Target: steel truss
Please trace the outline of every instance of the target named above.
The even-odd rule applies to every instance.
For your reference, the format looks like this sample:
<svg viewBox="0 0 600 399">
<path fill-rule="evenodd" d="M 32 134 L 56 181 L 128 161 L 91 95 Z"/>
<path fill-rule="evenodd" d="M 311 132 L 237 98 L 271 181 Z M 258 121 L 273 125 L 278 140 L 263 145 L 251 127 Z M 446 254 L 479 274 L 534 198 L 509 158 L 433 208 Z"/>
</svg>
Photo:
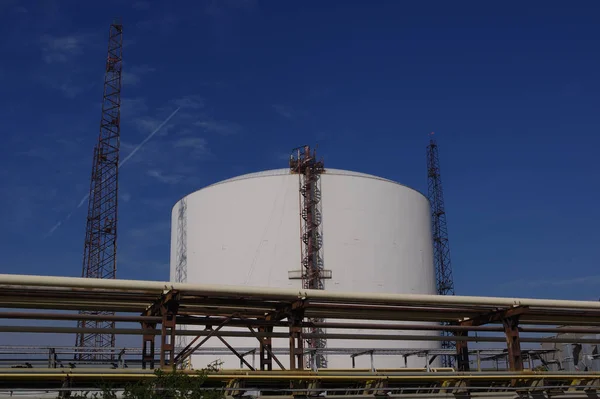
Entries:
<svg viewBox="0 0 600 399">
<path fill-rule="evenodd" d="M 94 150 L 84 248 L 82 277 L 98 279 L 116 279 L 118 195 L 118 178 L 120 135 L 120 118 L 122 71 L 123 29 L 121 22 L 110 24 L 103 97 L 102 112 L 98 142 Z M 75 355 L 76 359 L 95 359 L 100 356 L 111 360 L 115 354 L 103 352 L 102 354 L 89 350 L 115 346 L 115 334 L 101 331 L 102 327 L 107 330 L 114 328 L 114 322 L 103 320 L 90 320 L 83 318 L 77 321 L 82 330 L 93 328 L 99 330 L 94 333 L 78 333 L 76 337 L 76 345 L 82 348 L 81 353 Z M 92 314 L 100 315 L 111 313 L 104 310 L 96 310 Z M 81 310 L 85 314 L 89 310 Z"/>
<path fill-rule="evenodd" d="M 381 295 L 276 289 L 153 282 L 0 275 L 0 308 L 29 309 L 29 312 L 13 310 L 0 312 L 0 319 L 78 320 L 82 318 L 115 322 L 139 322 L 141 327 L 101 330 L 110 334 L 140 335 L 143 345 L 137 359 L 148 372 L 157 366 L 170 371 L 197 351 L 202 351 L 206 342 L 212 339 L 221 341 L 231 353 L 239 358 L 245 374 L 225 370 L 209 378 L 215 385 L 260 390 L 267 380 L 280 394 L 290 394 L 289 389 L 320 391 L 355 387 L 400 395 L 419 385 L 431 395 L 446 393 L 489 391 L 501 387 L 511 390 L 517 389 L 560 390 L 566 383 L 574 390 L 600 388 L 598 372 L 570 374 L 547 372 L 527 372 L 542 355 L 521 346 L 540 342 L 600 344 L 600 310 L 599 302 L 496 298 L 443 297 L 424 295 Z M 311 348 L 301 348 L 301 341 L 311 338 L 334 340 L 396 340 L 400 341 L 451 340 L 457 343 L 454 355 L 460 373 L 452 372 L 448 369 L 424 370 L 379 370 L 373 365 L 371 370 L 307 370 L 302 359 Z M 46 374 L 42 380 L 51 387 L 67 378 L 91 381 L 95 379 L 111 380 L 113 372 L 106 369 L 87 370 L 78 368 L 59 374 L 43 369 L 0 369 L 0 383 L 14 387 Z M 96 329 L 72 327 L 0 325 L 0 332 L 74 333 L 95 333 Z M 472 372 L 469 365 L 489 356 L 506 356 L 508 372 Z M 249 361 L 247 348 L 235 348 L 228 344 L 227 337 L 255 337 L 260 355 L 260 369 Z M 505 342 L 506 348 L 502 353 L 486 354 L 468 347 L 471 341 L 486 342 Z M 327 329 L 381 330 L 377 333 L 304 333 L 311 328 Z M 398 356 L 425 356 L 428 364 L 436 357 L 450 354 L 446 351 L 408 351 Z M 271 347 L 270 339 L 291 338 L 287 351 Z M 191 338 L 186 348 L 178 348 L 175 344 L 177 334 Z M 125 377 L 121 370 L 120 381 L 139 378 L 147 371 L 132 371 Z M 584 338 L 568 335 L 540 337 L 540 334 L 579 333 L 589 335 Z M 426 335 L 422 331 L 447 331 L 450 336 Z M 378 324 L 382 320 L 404 322 L 409 324 Z M 82 310 L 92 311 L 88 314 L 68 313 Z M 116 314 L 95 314 L 100 309 Z M 181 329 L 187 325 L 206 329 Z M 350 356 L 366 355 L 356 350 Z M 283 356 L 288 356 L 289 366 L 284 364 Z M 474 332 L 487 333 L 479 336 L 468 335 Z M 327 322 L 315 323 L 312 319 L 323 319 Z M 160 336 L 158 347 L 153 342 Z"/>
<path fill-rule="evenodd" d="M 448 236 L 448 232 L 443 192 L 437 143 L 433 137 L 432 132 L 430 142 L 427 148 L 427 162 L 428 192 L 427 196 L 430 202 L 434 264 L 436 277 L 436 287 L 439 295 L 453 295 L 455 294 Z M 454 357 L 444 356 L 442 360 L 443 365 L 447 367 L 455 367 Z M 442 342 L 442 348 L 455 349 L 455 343 L 450 340 Z"/>
<path fill-rule="evenodd" d="M 187 282 L 187 198 L 183 197 L 180 201 L 179 204 L 177 224 L 177 239 L 176 243 L 177 247 L 176 252 L 176 262 L 175 281 L 178 282 L 183 283 Z M 185 337 L 179 336 L 176 339 L 176 344 L 181 347 L 185 346 Z M 186 369 L 191 367 L 191 362 L 184 362 L 181 366 L 181 368 Z"/>
</svg>

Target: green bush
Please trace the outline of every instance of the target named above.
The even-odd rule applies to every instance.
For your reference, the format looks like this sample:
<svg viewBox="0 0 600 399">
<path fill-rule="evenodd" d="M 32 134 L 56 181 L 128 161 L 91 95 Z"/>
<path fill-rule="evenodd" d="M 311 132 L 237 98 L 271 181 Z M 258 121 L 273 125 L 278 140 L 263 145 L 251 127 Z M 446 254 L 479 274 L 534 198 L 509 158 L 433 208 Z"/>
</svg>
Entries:
<svg viewBox="0 0 600 399">
<path fill-rule="evenodd" d="M 168 372 L 161 370 L 155 370 L 155 378 L 144 378 L 134 383 L 127 384 L 122 391 L 122 398 L 127 399 L 222 399 L 224 395 L 223 391 L 219 389 L 206 389 L 204 385 L 206 381 L 208 373 L 217 370 L 219 364 L 213 363 L 205 369 L 199 370 L 195 374 L 185 373 L 180 371 Z M 118 389 L 108 386 L 103 386 L 100 391 L 92 392 L 85 392 L 81 394 L 67 396 L 72 399 L 116 399 Z"/>
</svg>

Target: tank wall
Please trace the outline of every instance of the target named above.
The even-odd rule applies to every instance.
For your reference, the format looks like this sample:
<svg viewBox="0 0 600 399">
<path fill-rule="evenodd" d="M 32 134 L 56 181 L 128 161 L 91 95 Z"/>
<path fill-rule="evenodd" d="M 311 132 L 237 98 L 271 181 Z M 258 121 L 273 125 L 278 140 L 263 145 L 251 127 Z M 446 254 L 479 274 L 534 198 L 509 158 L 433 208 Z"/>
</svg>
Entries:
<svg viewBox="0 0 600 399">
<path fill-rule="evenodd" d="M 332 279 L 325 282 L 326 290 L 339 291 L 434 294 L 435 290 L 428 201 L 416 191 L 385 180 L 333 173 L 323 175 L 321 181 L 323 220 L 324 266 L 332 272 Z M 288 279 L 288 271 L 300 269 L 300 228 L 298 186 L 298 176 L 285 174 L 263 176 L 236 180 L 208 187 L 187 196 L 187 274 L 189 282 L 274 287 L 301 287 L 301 281 Z M 439 342 L 417 341 L 393 341 L 329 340 L 328 347 L 357 349 L 364 348 L 439 348 Z M 409 358 L 407 364 L 401 356 L 374 356 L 374 366 L 378 368 L 401 367 L 425 367 L 425 358 Z M 193 356 L 194 367 L 199 368 L 218 358 L 225 362 L 224 368 L 240 367 L 239 359 L 233 355 L 200 355 Z M 178 203 L 172 213 L 171 280 L 175 278 L 178 212 Z M 329 368 L 351 368 L 352 362 L 349 355 L 328 355 Z M 227 338 L 230 344 L 241 351 L 259 346 L 255 338 Z M 370 356 L 356 357 L 356 367 L 365 368 L 371 365 Z M 274 339 L 273 347 L 288 348 L 287 339 Z M 211 338 L 205 347 L 225 347 L 218 339 Z M 372 331 L 333 330 L 328 332 L 367 333 Z M 289 362 L 287 355 L 279 355 L 286 368 Z"/>
<path fill-rule="evenodd" d="M 288 280 L 287 270 L 297 267 L 300 257 L 298 202 L 298 180 L 288 176 L 270 176 L 261 178 L 244 179 L 228 183 L 218 184 L 193 193 L 187 196 L 187 272 L 188 282 L 201 282 L 219 284 L 278 287 L 292 287 L 294 282 Z M 174 208 L 172 213 L 171 280 L 175 277 L 177 238 L 178 203 Z"/>
<path fill-rule="evenodd" d="M 436 294 L 433 266 L 429 202 L 418 192 L 401 185 L 378 179 L 351 176 L 325 175 L 322 179 L 324 268 L 332 270 L 332 279 L 325 282 L 325 289 L 331 291 L 378 293 L 399 293 Z M 440 343 L 433 341 L 370 341 L 365 340 L 345 341 L 328 341 L 328 347 L 364 349 L 387 348 L 440 348 Z M 426 367 L 426 358 L 409 357 L 406 364 L 402 356 L 374 356 L 373 360 L 375 368 Z M 405 334 L 400 331 L 328 329 L 330 333 L 384 334 Z M 352 367 L 350 356 L 329 356 L 329 367 Z M 360 368 L 371 368 L 370 355 L 355 357 L 355 367 Z M 422 332 L 408 331 L 406 334 L 436 335 L 436 332 Z M 350 322 L 359 322 L 362 320 L 346 320 Z"/>
</svg>

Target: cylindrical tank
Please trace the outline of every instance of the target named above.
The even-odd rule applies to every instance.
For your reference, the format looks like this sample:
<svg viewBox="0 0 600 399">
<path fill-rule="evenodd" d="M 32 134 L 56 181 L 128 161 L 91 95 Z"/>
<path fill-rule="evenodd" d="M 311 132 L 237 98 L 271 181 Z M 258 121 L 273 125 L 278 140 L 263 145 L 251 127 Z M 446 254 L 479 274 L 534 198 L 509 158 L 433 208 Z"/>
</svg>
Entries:
<svg viewBox="0 0 600 399">
<path fill-rule="evenodd" d="M 190 194 L 174 206 L 172 213 L 171 259 L 171 280 L 176 281 L 176 267 L 181 258 L 177 252 L 186 251 L 187 281 L 192 283 L 301 288 L 301 280 L 297 279 L 301 263 L 299 176 L 285 168 L 244 175 L 217 183 Z M 433 263 L 429 202 L 421 193 L 395 182 L 367 174 L 330 169 L 321 176 L 321 197 L 324 269 L 332 272 L 330 278 L 325 280 L 325 289 L 331 291 L 436 294 Z M 327 356 L 328 368 L 349 368 L 353 365 L 351 354 L 379 348 L 436 349 L 441 347 L 438 341 L 418 341 L 328 340 L 327 348 L 344 348 L 347 353 Z M 413 356 L 406 359 L 401 355 L 376 354 L 371 358 L 368 354 L 355 357 L 354 366 L 358 368 L 382 368 L 425 367 L 426 358 Z M 225 368 L 240 368 L 240 360 L 233 354 L 202 354 L 202 348 L 192 358 L 193 367 L 200 368 L 217 359 L 223 360 Z M 259 347 L 256 338 L 227 338 L 227 342 L 240 352 Z M 225 348 L 217 338 L 212 337 L 203 348 Z M 288 339 L 273 339 L 273 348 L 288 348 Z M 330 332 L 369 333 L 374 331 L 329 330 Z M 278 355 L 285 366 L 289 364 L 287 355 Z M 185 199 L 184 224 L 181 208 Z M 246 359 L 252 365 L 254 358 L 250 354 Z M 395 331 L 384 331 L 380 333 L 403 333 Z M 254 360 L 258 368 L 258 353 Z M 422 332 L 433 335 L 437 332 Z"/>
</svg>

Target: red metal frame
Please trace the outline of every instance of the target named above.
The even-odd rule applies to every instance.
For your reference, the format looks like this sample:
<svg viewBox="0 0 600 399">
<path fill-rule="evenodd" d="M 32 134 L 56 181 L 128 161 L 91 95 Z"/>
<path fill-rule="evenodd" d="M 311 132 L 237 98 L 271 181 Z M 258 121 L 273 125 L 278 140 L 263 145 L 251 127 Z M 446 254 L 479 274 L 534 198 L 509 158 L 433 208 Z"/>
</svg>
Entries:
<svg viewBox="0 0 600 399">
<path fill-rule="evenodd" d="M 323 272 L 323 259 L 321 251 L 322 245 L 321 223 L 322 219 L 320 207 L 321 196 L 320 183 L 320 176 L 324 171 L 324 162 L 317 160 L 316 151 L 311 151 L 310 147 L 307 145 L 296 149 L 290 160 L 290 172 L 299 175 L 299 193 L 301 213 L 301 237 L 303 245 L 301 249 L 302 273 L 302 283 L 304 289 L 324 289 Z M 309 361 L 313 367 L 326 368 L 326 356 L 317 352 L 312 352 Z M 314 349 L 326 348 L 326 340 L 319 338 L 307 339 L 308 347 Z M 321 333 L 321 329 L 317 327 L 311 327 L 309 333 Z M 310 319 L 314 322 L 322 322 L 322 319 Z"/>
<path fill-rule="evenodd" d="M 84 249 L 82 277 L 90 278 L 115 279 L 116 275 L 118 177 L 120 137 L 120 118 L 123 40 L 121 23 L 117 22 L 110 24 L 101 122 L 98 142 L 94 151 Z M 78 333 L 75 344 L 82 348 L 100 348 L 115 347 L 115 335 L 111 333 Z M 115 321 L 107 321 L 83 319 L 78 322 L 79 328 L 101 328 L 114 329 Z M 114 354 L 96 354 L 92 351 L 82 351 L 75 358 L 86 359 L 112 358 Z M 83 314 L 115 314 L 110 312 L 99 311 L 91 312 L 84 311 Z"/>
<path fill-rule="evenodd" d="M 439 295 L 454 295 L 454 286 L 451 262 L 445 209 L 438 151 L 438 146 L 431 132 L 430 142 L 427 148 L 428 198 L 430 202 L 434 259 L 437 291 Z M 445 355 L 442 359 L 443 367 L 453 367 L 454 363 L 454 358 Z M 456 346 L 451 340 L 442 342 L 442 347 L 446 349 L 450 349 Z"/>
</svg>

